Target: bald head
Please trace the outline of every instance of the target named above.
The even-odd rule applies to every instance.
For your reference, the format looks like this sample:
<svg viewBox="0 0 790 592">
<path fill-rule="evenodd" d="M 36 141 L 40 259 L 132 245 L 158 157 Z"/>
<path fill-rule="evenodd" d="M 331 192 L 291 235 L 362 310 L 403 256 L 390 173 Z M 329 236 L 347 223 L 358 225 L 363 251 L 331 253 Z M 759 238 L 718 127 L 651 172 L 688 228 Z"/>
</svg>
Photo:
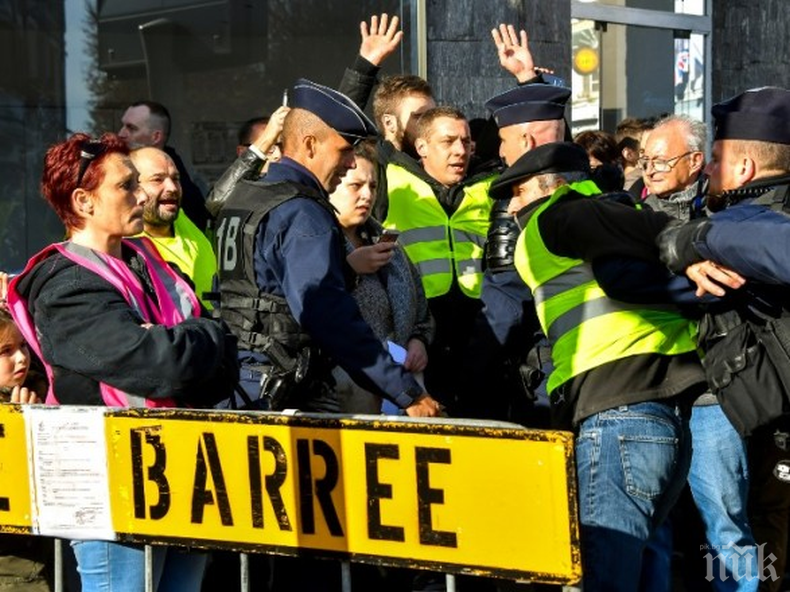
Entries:
<svg viewBox="0 0 790 592">
<path fill-rule="evenodd" d="M 306 110 L 297 108 L 292 108 L 284 119 L 282 135 L 282 148 L 284 156 L 292 157 L 297 154 L 302 149 L 303 139 L 307 136 L 314 136 L 318 138 L 323 138 L 332 132 L 331 128 L 318 117 L 312 113 Z"/>
<path fill-rule="evenodd" d="M 146 202 L 144 206 L 144 230 L 153 237 L 168 237 L 173 236 L 173 223 L 179 214 L 182 195 L 179 172 L 170 156 L 160 149 L 152 147 L 144 147 L 132 151 L 130 156 L 133 163 L 138 172 L 140 189 L 146 194 Z"/>
<path fill-rule="evenodd" d="M 294 108 L 285 117 L 282 134 L 282 148 L 283 156 L 298 162 L 314 175 L 321 185 L 328 193 L 332 193 L 348 170 L 355 167 L 353 145 L 316 115 L 304 109 Z"/>
<path fill-rule="evenodd" d="M 565 123 L 563 119 L 542 120 L 523 122 L 501 127 L 499 131 L 500 143 L 500 156 L 506 164 L 510 166 L 524 154 L 530 150 L 548 143 L 564 141 Z"/>
<path fill-rule="evenodd" d="M 138 162 L 142 164 L 148 163 L 149 161 L 163 158 L 172 163 L 171 157 L 167 153 L 160 149 L 155 147 L 142 147 L 131 150 L 130 156 L 136 167 Z"/>
</svg>

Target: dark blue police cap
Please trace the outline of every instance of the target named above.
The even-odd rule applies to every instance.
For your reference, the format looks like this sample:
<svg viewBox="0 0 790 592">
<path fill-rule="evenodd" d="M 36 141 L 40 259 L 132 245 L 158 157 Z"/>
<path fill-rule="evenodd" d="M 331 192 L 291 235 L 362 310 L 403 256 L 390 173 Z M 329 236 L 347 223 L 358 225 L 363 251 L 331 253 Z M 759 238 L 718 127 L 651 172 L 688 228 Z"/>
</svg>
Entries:
<svg viewBox="0 0 790 592">
<path fill-rule="evenodd" d="M 533 121 L 563 119 L 565 106 L 571 94 L 571 89 L 549 84 L 540 84 L 536 83 L 520 86 L 500 94 L 488 100 L 485 104 L 486 109 L 490 111 L 499 128 L 511 125 Z"/>
<path fill-rule="evenodd" d="M 354 102 L 340 92 L 305 79 L 298 79 L 292 90 L 290 106 L 306 110 L 314 114 L 331 127 L 340 135 L 353 144 L 368 137 L 377 135 L 378 131 L 375 125 Z"/>
<path fill-rule="evenodd" d="M 761 141 L 784 144 L 790 144 L 790 90 L 774 87 L 763 87 L 749 90 L 726 101 L 717 104 L 712 107 L 712 115 L 714 119 L 714 140 L 732 139 Z"/>
<path fill-rule="evenodd" d="M 511 185 L 533 176 L 548 173 L 579 172 L 590 173 L 589 159 L 585 150 L 579 145 L 569 142 L 555 142 L 539 146 L 522 155 L 515 163 L 504 171 L 490 186 L 489 195 L 494 199 L 508 199 L 512 197 Z"/>
</svg>

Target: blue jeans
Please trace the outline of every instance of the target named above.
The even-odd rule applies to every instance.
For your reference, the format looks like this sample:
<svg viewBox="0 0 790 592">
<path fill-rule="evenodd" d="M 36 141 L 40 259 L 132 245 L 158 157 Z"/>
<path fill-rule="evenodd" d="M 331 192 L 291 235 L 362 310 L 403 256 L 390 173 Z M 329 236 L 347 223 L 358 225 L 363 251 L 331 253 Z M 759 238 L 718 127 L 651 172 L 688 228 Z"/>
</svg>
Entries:
<svg viewBox="0 0 790 592">
<path fill-rule="evenodd" d="M 682 491 L 689 469 L 691 446 L 687 413 L 678 406 L 657 402 L 647 402 L 617 407 L 591 416 L 581 423 L 575 448 L 576 452 L 584 592 L 631 592 L 638 589 L 645 544 L 654 530 L 665 518 Z"/>
<path fill-rule="evenodd" d="M 749 486 L 746 445 L 722 411 L 720 405 L 693 406 L 691 424 L 693 453 L 688 481 L 696 506 L 705 525 L 707 548 L 701 550 L 701 556 L 705 557 L 706 569 L 711 570 L 713 588 L 718 591 L 739 591 L 756 590 L 759 584 L 756 546 L 747 517 L 747 498 Z"/>
<path fill-rule="evenodd" d="M 82 592 L 145 592 L 145 569 L 144 546 L 135 544 L 126 544 L 103 541 L 72 541 L 82 585 Z M 209 554 L 182 550 L 177 548 L 156 546 L 152 547 L 154 591 L 159 592 L 199 592 Z"/>
</svg>

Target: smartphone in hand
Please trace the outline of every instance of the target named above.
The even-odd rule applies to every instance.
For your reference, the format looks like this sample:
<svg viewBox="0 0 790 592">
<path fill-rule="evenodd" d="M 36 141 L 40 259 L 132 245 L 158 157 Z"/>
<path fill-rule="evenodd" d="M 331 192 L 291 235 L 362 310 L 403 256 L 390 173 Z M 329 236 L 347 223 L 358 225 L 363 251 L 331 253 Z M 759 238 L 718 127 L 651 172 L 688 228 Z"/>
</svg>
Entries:
<svg viewBox="0 0 790 592">
<path fill-rule="evenodd" d="M 381 235 L 380 234 L 379 242 L 396 242 L 400 234 L 400 232 L 394 229 L 384 229 Z"/>
</svg>

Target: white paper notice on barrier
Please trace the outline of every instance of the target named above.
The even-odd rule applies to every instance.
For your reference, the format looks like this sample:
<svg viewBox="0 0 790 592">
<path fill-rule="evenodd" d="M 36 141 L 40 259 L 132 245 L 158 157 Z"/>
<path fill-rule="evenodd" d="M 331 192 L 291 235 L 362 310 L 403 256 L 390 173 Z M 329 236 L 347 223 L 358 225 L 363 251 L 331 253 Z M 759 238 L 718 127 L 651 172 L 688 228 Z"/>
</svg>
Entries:
<svg viewBox="0 0 790 592">
<path fill-rule="evenodd" d="M 104 408 L 73 408 L 61 407 L 29 407 L 24 410 L 32 459 L 31 475 L 33 495 L 31 499 L 34 531 L 42 535 L 71 539 L 83 539 L 115 540 L 115 534 L 112 525 L 110 502 L 108 492 L 108 477 Z"/>
</svg>

